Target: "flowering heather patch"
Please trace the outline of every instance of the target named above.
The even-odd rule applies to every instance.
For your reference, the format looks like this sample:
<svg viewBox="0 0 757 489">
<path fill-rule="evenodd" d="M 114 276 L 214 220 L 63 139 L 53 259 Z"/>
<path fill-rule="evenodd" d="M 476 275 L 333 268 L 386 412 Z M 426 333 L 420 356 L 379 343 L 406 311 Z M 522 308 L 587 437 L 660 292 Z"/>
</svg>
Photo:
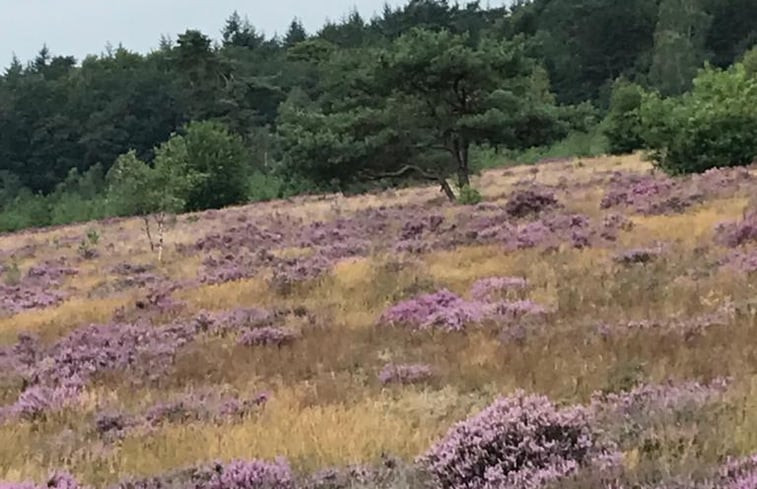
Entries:
<svg viewBox="0 0 757 489">
<path fill-rule="evenodd" d="M 63 302 L 66 296 L 63 293 L 38 287 L 18 286 L 9 286 L 0 284 L 0 316 L 7 314 L 13 315 L 28 310 L 41 309 L 55 306 Z"/>
<path fill-rule="evenodd" d="M 95 430 L 99 436 L 107 440 L 115 440 L 120 439 L 125 435 L 128 430 L 132 428 L 137 424 L 137 420 L 123 413 L 111 412 L 99 412 L 95 418 Z"/>
<path fill-rule="evenodd" d="M 330 271 L 333 265 L 333 261 L 320 253 L 313 254 L 315 255 L 280 260 L 275 266 L 269 283 L 276 292 L 286 295 L 290 293 L 296 285 L 307 281 L 314 280 L 324 275 Z"/>
<path fill-rule="evenodd" d="M 131 416 L 123 413 L 103 412 L 97 414 L 95 420 L 95 428 L 98 434 L 107 440 L 116 440 L 122 438 L 129 430 L 153 428 L 167 424 L 178 424 L 192 422 L 212 422 L 219 423 L 242 418 L 265 404 L 268 399 L 268 394 L 261 393 L 249 398 L 243 398 L 237 395 L 227 395 L 209 390 L 205 392 L 192 392 L 171 400 L 155 404 L 139 415 Z"/>
<path fill-rule="evenodd" d="M 199 239 L 195 244 L 195 250 L 206 251 L 219 250 L 223 251 L 238 252 L 243 249 L 247 249 L 253 252 L 256 252 L 261 249 L 272 249 L 277 247 L 284 241 L 284 235 L 279 232 L 274 232 L 255 223 L 247 223 L 241 226 L 232 226 L 224 229 L 223 233 L 213 233 Z"/>
<path fill-rule="evenodd" d="M 26 278 L 28 281 L 32 281 L 48 285 L 52 285 L 59 286 L 66 277 L 74 276 L 78 274 L 78 270 L 65 266 L 62 261 L 54 262 L 49 261 L 33 266 L 27 271 Z"/>
<path fill-rule="evenodd" d="M 489 313 L 492 317 L 510 322 L 516 320 L 524 318 L 543 319 L 549 312 L 545 307 L 530 300 L 522 300 L 518 301 L 501 301 L 492 304 Z"/>
<path fill-rule="evenodd" d="M 273 346 L 280 347 L 294 343 L 299 338 L 299 334 L 289 329 L 273 327 L 263 327 L 250 330 L 241 335 L 239 339 L 239 344 L 245 346 Z"/>
<path fill-rule="evenodd" d="M 367 487 L 371 482 L 375 482 L 376 474 L 370 468 L 363 466 L 354 466 L 345 468 L 330 468 L 321 470 L 309 476 L 300 486 L 303 489 L 348 489 L 353 488 L 357 485 L 361 487 Z"/>
<path fill-rule="evenodd" d="M 295 489 L 294 478 L 287 462 L 281 459 L 273 463 L 260 461 L 235 461 L 225 466 L 213 476 L 204 488 L 211 489 Z"/>
<path fill-rule="evenodd" d="M 62 285 L 64 278 L 78 274 L 77 270 L 64 266 L 61 261 L 49 261 L 31 267 L 18 284 L 10 285 L 0 283 L 0 316 L 7 314 L 13 315 L 28 310 L 41 309 L 55 306 L 64 301 L 67 295 L 61 291 L 55 290 Z"/>
<path fill-rule="evenodd" d="M 129 288 L 140 287 L 154 286 L 163 279 L 151 271 L 154 267 L 142 264 L 133 264 L 125 262 L 112 267 L 111 272 L 119 277 L 116 281 L 117 289 L 120 290 Z"/>
<path fill-rule="evenodd" d="M 490 277 L 476 281 L 471 288 L 471 295 L 473 299 L 480 301 L 488 301 L 492 300 L 494 295 L 504 293 L 511 291 L 519 291 L 527 288 L 528 284 L 527 279 L 520 277 Z"/>
<path fill-rule="evenodd" d="M 123 481 L 112 489 L 164 489 L 168 488 L 215 489 L 295 489 L 295 482 L 294 475 L 287 461 L 283 459 L 277 459 L 272 462 L 259 460 L 239 461 L 234 461 L 227 464 L 217 463 L 194 467 L 166 475 L 144 479 Z"/>
<path fill-rule="evenodd" d="M 511 217 L 516 218 L 522 218 L 539 214 L 549 210 L 553 210 L 562 207 L 551 191 L 536 187 L 532 188 L 515 192 L 508 202 L 505 208 L 506 213 Z"/>
<path fill-rule="evenodd" d="M 410 220 L 404 223 L 400 235 L 400 240 L 411 240 L 421 238 L 425 232 L 433 233 L 437 231 L 444 222 L 444 217 L 437 214 L 432 214 L 419 218 Z"/>
<path fill-rule="evenodd" d="M 427 470 L 435 487 L 443 489 L 478 489 L 540 487 L 544 484 L 575 473 L 583 466 L 597 463 L 613 457 L 613 451 L 601 442 L 598 433 L 593 429 L 590 411 L 581 407 L 558 408 L 545 397 L 531 396 L 519 392 L 511 397 L 503 397 L 472 418 L 457 424 L 418 461 Z"/>
<path fill-rule="evenodd" d="M 75 405 L 82 392 L 83 388 L 79 382 L 74 381 L 70 381 L 62 386 L 53 388 L 41 386 L 32 386 L 23 391 L 16 402 L 12 405 L 8 407 L 7 415 L 29 420 L 35 420 L 43 417 L 49 414 L 60 411 L 68 407 Z"/>
<path fill-rule="evenodd" d="M 632 221 L 622 214 L 611 213 L 611 214 L 604 215 L 600 237 L 608 241 L 616 241 L 620 232 L 623 231 L 629 231 L 633 229 L 634 225 Z"/>
<path fill-rule="evenodd" d="M 745 215 L 743 219 L 735 222 L 722 223 L 716 227 L 716 242 L 729 247 L 738 247 L 753 242 L 757 242 L 757 212 L 752 212 Z"/>
<path fill-rule="evenodd" d="M 757 250 L 740 251 L 736 250 L 727 256 L 721 263 L 722 266 L 729 268 L 735 271 L 748 274 L 757 273 Z"/>
<path fill-rule="evenodd" d="M 590 408 L 597 419 L 605 426 L 626 434 L 635 433 L 649 427 L 653 423 L 676 418 L 721 400 L 729 382 L 724 379 L 717 379 L 708 384 L 695 382 L 642 385 L 621 393 L 595 393 L 590 404 Z"/>
<path fill-rule="evenodd" d="M 536 221 L 529 222 L 515 229 L 500 235 L 506 247 L 512 250 L 539 247 L 556 248 L 565 243 L 569 243 L 572 247 L 579 248 L 590 246 L 597 233 L 593 228 L 589 218 L 580 214 L 549 214 Z"/>
<path fill-rule="evenodd" d="M 33 365 L 22 365 L 21 371 L 27 386 L 18 399 L 9 409 L 10 414 L 34 418 L 48 412 L 57 410 L 76 400 L 93 376 L 102 372 L 116 370 L 126 370 L 136 374 L 137 378 L 155 379 L 166 372 L 170 367 L 179 348 L 193 339 L 200 332 L 194 324 L 173 324 L 159 327 L 148 324 L 114 324 L 86 327 L 75 330 L 52 346 L 36 353 Z M 18 355 L 15 361 L 17 365 L 21 364 Z"/>
<path fill-rule="evenodd" d="M 432 378 L 434 374 L 433 370 L 430 365 L 424 364 L 388 364 L 382 368 L 378 376 L 379 379 L 382 384 L 412 384 L 425 382 Z"/>
<path fill-rule="evenodd" d="M 724 464 L 718 475 L 717 482 L 717 487 L 724 489 L 752 489 L 757 487 L 757 455 L 737 460 L 731 460 Z"/>
<path fill-rule="evenodd" d="M 419 331 L 437 329 L 448 331 L 462 331 L 466 325 L 478 323 L 485 319 L 488 309 L 486 304 L 479 302 L 465 300 L 445 289 L 431 294 L 424 294 L 413 299 L 401 302 L 390 308 L 382 314 L 380 321 L 385 324 L 396 325 L 403 325 Z"/>
<path fill-rule="evenodd" d="M 611 179 L 610 189 L 606 192 L 601 201 L 600 208 L 607 209 L 622 206 L 627 206 L 641 210 L 655 200 L 668 198 L 671 194 L 675 187 L 675 181 L 667 177 L 658 178 L 653 176 L 632 174 L 616 173 Z"/>
</svg>

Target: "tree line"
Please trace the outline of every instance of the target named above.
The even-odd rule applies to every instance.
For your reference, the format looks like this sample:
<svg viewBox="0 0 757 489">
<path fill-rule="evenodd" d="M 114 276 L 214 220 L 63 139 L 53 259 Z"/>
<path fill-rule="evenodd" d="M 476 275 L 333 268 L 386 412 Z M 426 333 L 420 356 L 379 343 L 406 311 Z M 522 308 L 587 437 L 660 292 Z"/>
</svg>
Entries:
<svg viewBox="0 0 757 489">
<path fill-rule="evenodd" d="M 236 11 L 228 18 L 217 40 L 195 29 L 161 41 L 158 50 L 140 55 L 120 46 L 79 61 L 69 56 L 53 55 L 46 46 L 26 65 L 15 58 L 0 77 L 0 231 L 112 216 L 204 209 L 307 192 L 362 189 L 417 180 L 436 182 L 450 199 L 468 191 L 476 152 L 517 150 L 548 145 L 574 134 L 601 129 L 615 152 L 648 147 L 669 170 L 694 149 L 712 155 L 690 168 L 732 163 L 693 136 L 686 149 L 666 147 L 692 113 L 711 116 L 707 103 L 721 109 L 723 120 L 732 120 L 732 109 L 741 108 L 741 127 L 751 127 L 752 76 L 744 56 L 757 41 L 757 3 L 751 0 L 523 0 L 510 7 L 487 8 L 474 1 L 462 5 L 444 0 L 412 0 L 400 9 L 386 6 L 378 16 L 365 20 L 356 11 L 309 34 L 295 18 L 283 36 L 266 37 Z M 740 162 L 750 158 L 749 134 L 742 134 Z M 709 129 L 717 132 L 729 125 L 724 122 Z M 699 73 L 707 62 L 711 75 Z"/>
</svg>

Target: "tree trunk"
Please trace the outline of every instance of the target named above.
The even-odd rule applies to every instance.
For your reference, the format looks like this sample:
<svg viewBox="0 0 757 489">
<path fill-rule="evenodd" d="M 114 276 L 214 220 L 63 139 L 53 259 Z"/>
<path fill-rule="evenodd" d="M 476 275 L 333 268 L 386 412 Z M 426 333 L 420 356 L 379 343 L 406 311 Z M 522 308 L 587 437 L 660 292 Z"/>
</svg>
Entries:
<svg viewBox="0 0 757 489">
<path fill-rule="evenodd" d="M 155 246 L 154 242 L 152 238 L 150 227 L 150 217 L 148 216 L 143 216 L 144 228 L 145 233 L 148 239 L 149 245 L 150 245 L 150 249 L 153 253 L 155 250 Z"/>
<path fill-rule="evenodd" d="M 440 183 L 441 187 L 441 191 L 443 191 L 447 197 L 451 202 L 455 202 L 456 201 L 456 197 L 452 189 L 449 184 L 445 179 L 441 179 Z"/>
<path fill-rule="evenodd" d="M 455 141 L 454 145 L 455 151 L 454 151 L 458 166 L 457 172 L 458 182 L 458 186 L 461 188 L 470 186 L 469 169 L 469 142 L 464 138 L 459 139 L 461 140 Z"/>
<path fill-rule="evenodd" d="M 165 219 L 165 215 L 161 214 L 158 218 L 157 225 L 158 223 L 158 262 L 162 263 L 163 259 L 164 239 Z"/>
</svg>

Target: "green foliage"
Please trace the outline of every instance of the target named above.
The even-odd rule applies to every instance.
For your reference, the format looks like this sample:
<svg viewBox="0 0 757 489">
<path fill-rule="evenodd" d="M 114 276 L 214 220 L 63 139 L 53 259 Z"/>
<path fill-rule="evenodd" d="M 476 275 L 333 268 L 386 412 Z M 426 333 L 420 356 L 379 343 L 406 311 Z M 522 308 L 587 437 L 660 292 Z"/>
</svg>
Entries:
<svg viewBox="0 0 757 489">
<path fill-rule="evenodd" d="M 167 144 L 164 153 L 159 149 L 156 155 L 156 169 L 164 163 L 177 178 L 176 172 L 190 179 L 186 201 L 187 210 L 192 211 L 222 207 L 244 202 L 247 194 L 247 180 L 249 169 L 249 155 L 240 137 L 231 133 L 222 125 L 212 122 L 194 122 L 187 125 L 183 136 L 174 136 Z"/>
<path fill-rule="evenodd" d="M 469 185 L 466 185 L 459 189 L 457 198 L 457 202 L 462 205 L 474 205 L 478 204 L 482 202 L 483 198 L 479 191 Z"/>
<path fill-rule="evenodd" d="M 661 0 L 657 26 L 655 34 L 655 43 L 650 71 L 650 78 L 654 86 L 664 95 L 678 95 L 689 89 L 693 78 L 705 59 L 705 46 L 706 36 L 712 17 L 705 11 L 705 0 Z"/>
<path fill-rule="evenodd" d="M 640 110 L 644 93 L 643 87 L 620 78 L 614 85 L 611 98 L 610 107 L 604 126 L 604 133 L 608 140 L 608 149 L 611 154 L 620 154 L 629 153 L 643 147 L 642 131 Z"/>
<path fill-rule="evenodd" d="M 359 191 L 401 182 L 436 181 L 452 175 L 464 185 L 471 170 L 513 158 L 522 161 L 561 156 L 572 150 L 583 155 L 599 152 L 604 137 L 595 130 L 600 110 L 611 109 L 604 123 L 613 153 L 639 148 L 638 113 L 619 109 L 614 81 L 620 78 L 668 96 L 684 93 L 704 61 L 725 69 L 741 57 L 748 77 L 757 72 L 757 54 L 745 54 L 757 41 L 757 3 L 752 0 L 531 0 L 503 6 L 423 0 L 395 8 L 388 6 L 370 21 L 353 11 L 310 36 L 296 18 L 282 38 L 266 36 L 237 12 L 228 17 L 218 41 L 195 29 L 173 38 L 161 38 L 158 50 L 144 55 L 119 47 L 81 60 L 52 54 L 45 46 L 29 63 L 15 58 L 0 76 L 0 230 L 75 222 L 160 208 L 196 209 L 322 190 Z M 130 151 L 148 167 L 151 180 L 163 180 L 154 194 L 179 199 L 170 205 L 154 201 L 143 205 L 107 192 L 103 177 L 118 158 Z M 226 127 L 200 128 L 190 135 L 188 121 L 216 121 Z M 176 133 L 175 147 L 157 159 L 157 149 Z"/>
<path fill-rule="evenodd" d="M 678 97 L 664 99 L 658 94 L 647 95 L 642 103 L 641 114 L 645 143 L 650 148 L 652 158 L 657 166 L 672 174 L 701 172 L 714 167 L 744 165 L 751 163 L 757 155 L 757 79 L 749 76 L 743 64 L 737 64 L 728 70 L 708 68 L 700 72 L 695 81 L 691 92 Z"/>
<path fill-rule="evenodd" d="M 525 57 L 521 43 L 482 39 L 475 43 L 468 37 L 444 31 L 413 29 L 381 51 L 364 50 L 333 55 L 326 66 L 327 76 L 323 82 L 326 95 L 314 105 L 290 100 L 281 109 L 279 130 L 290 171 L 314 180 L 324 188 L 344 188 L 371 177 L 412 177 L 440 182 L 454 173 L 461 188 L 469 184 L 471 146 L 477 144 L 521 148 L 555 140 L 566 132 L 543 80 L 533 63 Z"/>
<path fill-rule="evenodd" d="M 542 161 L 568 159 L 578 157 L 594 157 L 603 155 L 607 153 L 608 143 L 601 126 L 597 126 L 588 132 L 572 132 L 565 138 L 553 144 L 547 146 L 535 147 L 520 151 L 507 151 L 489 161 L 489 167 L 505 164 L 534 164 Z"/>
<path fill-rule="evenodd" d="M 747 77 L 757 78 L 757 45 L 744 54 L 742 61 Z"/>
</svg>

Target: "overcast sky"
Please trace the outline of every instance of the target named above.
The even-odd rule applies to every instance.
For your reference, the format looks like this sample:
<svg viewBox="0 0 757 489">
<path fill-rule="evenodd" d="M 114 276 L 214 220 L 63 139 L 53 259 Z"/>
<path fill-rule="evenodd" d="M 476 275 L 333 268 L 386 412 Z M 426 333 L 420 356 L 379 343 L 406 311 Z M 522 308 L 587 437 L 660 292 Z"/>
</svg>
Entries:
<svg viewBox="0 0 757 489">
<path fill-rule="evenodd" d="M 24 62 L 32 59 L 45 42 L 54 55 L 73 55 L 80 61 L 86 54 L 100 54 L 109 41 L 114 47 L 121 43 L 130 50 L 145 52 L 157 47 L 161 34 L 173 36 L 190 28 L 199 29 L 217 39 L 226 18 L 236 9 L 243 16 L 247 15 L 255 26 L 270 36 L 276 32 L 283 33 L 293 17 L 299 17 L 310 33 L 316 30 L 328 19 L 338 20 L 354 7 L 366 18 L 381 10 L 385 0 L 101 0 L 0 0 L 0 66 L 8 66 L 14 52 Z M 387 0 L 391 6 L 405 5 L 405 0 Z"/>
</svg>

